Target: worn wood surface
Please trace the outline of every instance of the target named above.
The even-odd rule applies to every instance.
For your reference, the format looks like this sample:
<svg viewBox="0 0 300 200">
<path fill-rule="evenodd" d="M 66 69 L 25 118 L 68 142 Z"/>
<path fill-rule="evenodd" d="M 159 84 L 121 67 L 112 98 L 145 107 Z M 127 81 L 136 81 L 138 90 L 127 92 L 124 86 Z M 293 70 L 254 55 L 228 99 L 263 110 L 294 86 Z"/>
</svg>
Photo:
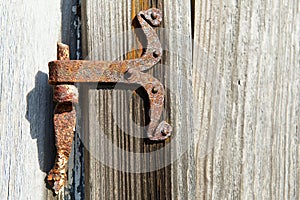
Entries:
<svg viewBox="0 0 300 200">
<path fill-rule="evenodd" d="M 167 91 L 164 116 L 174 127 L 174 136 L 165 143 L 149 143 L 138 137 L 144 133 L 143 127 L 146 123 L 143 94 L 139 92 L 135 93 L 127 88 L 103 89 L 103 85 L 86 86 L 80 84 L 81 96 L 79 119 L 83 122 L 78 125 L 75 146 L 70 162 L 69 183 L 64 191 L 54 198 L 52 191 L 47 189 L 44 180 L 54 161 L 54 141 L 52 125 L 52 91 L 47 82 L 48 61 L 56 59 L 56 42 L 61 41 L 71 46 L 71 59 L 80 58 L 78 23 L 74 23 L 74 13 L 81 11 L 75 5 L 78 1 L 53 1 L 23 2 L 18 1 L 5 1 L 0 4 L 0 158 L 0 191 L 1 199 L 99 199 L 195 199 L 272 199 L 299 199 L 299 115 L 300 97 L 299 77 L 300 73 L 299 46 L 300 25 L 299 0 L 289 1 L 282 0 L 248 1 L 207 1 L 197 0 L 189 2 L 175 1 L 112 1 L 105 0 L 95 1 L 83 0 L 83 38 L 85 59 L 105 60 L 134 58 L 141 54 L 135 35 L 127 34 L 133 29 L 131 22 L 139 10 L 155 6 L 163 11 L 163 22 L 159 33 L 164 52 L 162 61 L 149 72 L 162 81 Z M 114 144 L 125 152 L 115 151 L 110 144 Z M 84 162 L 81 148 L 84 143 L 86 148 Z M 106 165 L 109 161 L 120 168 L 115 169 Z M 149 172 L 148 168 L 158 170 Z"/>
<path fill-rule="evenodd" d="M 300 74 L 299 53 L 299 8 L 299 1 L 272 0 L 260 1 L 207 1 L 195 0 L 194 37 L 195 44 L 194 53 L 194 82 L 195 104 L 196 113 L 194 122 L 196 127 L 195 139 L 196 171 L 197 182 L 196 187 L 197 199 L 299 199 L 299 117 L 300 97 L 299 78 Z"/>
<path fill-rule="evenodd" d="M 174 127 L 174 135 L 171 140 L 161 143 L 150 143 L 139 137 L 144 136 L 145 114 L 143 95 L 127 89 L 117 89 L 118 85 L 114 86 L 114 90 L 108 89 L 103 89 L 103 85 L 98 85 L 99 90 L 87 90 L 87 86 L 81 86 L 82 102 L 81 108 L 83 120 L 84 142 L 87 147 L 85 157 L 85 199 L 169 199 L 173 198 L 188 199 L 193 199 L 195 191 L 193 187 L 193 146 L 192 137 L 186 133 L 192 133 L 191 118 L 191 104 L 187 97 L 192 88 L 191 79 L 192 67 L 191 62 L 184 61 L 178 54 L 184 53 L 186 57 L 191 59 L 192 52 L 191 31 L 191 9 L 189 3 L 185 4 L 157 1 L 148 2 L 138 1 L 116 1 L 112 4 L 109 0 L 97 1 L 85 0 L 82 9 L 83 13 L 83 44 L 85 56 L 93 60 L 106 60 L 134 58 L 140 55 L 135 35 L 128 34 L 132 29 L 132 22 L 138 11 L 152 7 L 160 8 L 163 13 L 163 27 L 175 30 L 177 34 L 185 35 L 188 40 L 181 40 L 177 38 L 170 39 L 171 33 L 167 31 L 161 31 L 161 40 L 164 44 L 164 56 L 161 62 L 148 72 L 161 80 L 166 87 L 166 108 L 163 115 Z M 174 17 L 174 13 L 178 13 L 178 17 Z M 108 166 L 110 161 L 114 167 Z M 188 84 L 181 85 L 180 81 Z M 97 88 L 97 85 L 88 87 Z"/>
<path fill-rule="evenodd" d="M 26 3 L 22 1 L 8 1 L 1 2 L 0 7 L 0 27 L 1 31 L 0 38 L 0 115 L 0 175 L 1 179 L 0 184 L 0 193 L 1 199 L 46 199 L 53 194 L 46 188 L 44 180 L 47 172 L 52 166 L 54 159 L 54 139 L 52 131 L 52 91 L 47 80 L 48 67 L 47 62 L 56 58 L 56 43 L 60 40 L 61 34 L 61 18 L 60 1 L 27 1 Z"/>
<path fill-rule="evenodd" d="M 70 45 L 71 59 L 76 59 L 80 57 L 78 50 L 78 24 L 76 24 L 77 6 L 78 0 L 70 1 L 56 1 L 48 2 L 44 1 L 24 3 L 20 1 L 5 1 L 0 4 L 0 25 L 1 29 L 0 44 L 0 72 L 0 158 L 1 162 L 0 173 L 1 178 L 0 191 L 1 199 L 64 199 L 79 198 L 82 192 L 81 181 L 81 173 L 82 168 L 79 139 L 76 137 L 69 167 L 69 182 L 64 190 L 58 195 L 54 196 L 52 191 L 46 186 L 45 179 L 47 173 L 54 163 L 55 151 L 52 119 L 53 115 L 52 88 L 48 83 L 48 62 L 56 59 L 56 42 L 61 41 Z"/>
</svg>

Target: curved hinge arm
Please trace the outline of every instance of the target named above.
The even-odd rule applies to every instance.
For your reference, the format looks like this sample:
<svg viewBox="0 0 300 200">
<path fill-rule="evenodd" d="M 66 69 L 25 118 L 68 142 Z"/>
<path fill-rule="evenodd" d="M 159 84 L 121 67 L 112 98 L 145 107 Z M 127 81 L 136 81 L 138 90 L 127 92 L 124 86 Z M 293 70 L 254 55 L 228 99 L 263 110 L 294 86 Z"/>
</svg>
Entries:
<svg viewBox="0 0 300 200">
<path fill-rule="evenodd" d="M 132 83 L 141 85 L 145 90 L 147 92 L 150 103 L 150 111 L 149 109 L 150 121 L 148 127 L 147 135 L 149 139 L 155 141 L 159 141 L 167 139 L 171 135 L 172 131 L 172 126 L 165 121 L 159 122 L 163 110 L 164 98 L 164 88 L 160 81 L 148 74 L 139 71 L 135 69 L 129 69 L 125 76 L 128 83 Z"/>
</svg>

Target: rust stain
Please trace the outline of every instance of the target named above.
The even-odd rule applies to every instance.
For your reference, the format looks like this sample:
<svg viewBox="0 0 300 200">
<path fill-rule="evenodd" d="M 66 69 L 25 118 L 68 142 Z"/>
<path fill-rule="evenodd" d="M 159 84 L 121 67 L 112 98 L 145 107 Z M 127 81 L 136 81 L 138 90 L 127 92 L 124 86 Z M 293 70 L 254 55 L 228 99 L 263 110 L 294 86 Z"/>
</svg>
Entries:
<svg viewBox="0 0 300 200">
<path fill-rule="evenodd" d="M 53 188 L 55 193 L 59 192 L 65 184 L 67 180 L 67 164 L 71 150 L 72 143 L 76 124 L 76 112 L 75 108 L 74 103 L 78 103 L 78 90 L 74 85 L 70 84 L 61 84 L 54 86 L 54 92 L 53 99 L 57 104 L 54 111 L 54 128 L 56 143 L 55 143 L 57 150 L 55 165 L 48 174 L 47 178 L 48 182 Z M 60 62 L 69 61 L 69 47 L 66 45 L 58 42 L 57 47 L 57 58 Z"/>
</svg>

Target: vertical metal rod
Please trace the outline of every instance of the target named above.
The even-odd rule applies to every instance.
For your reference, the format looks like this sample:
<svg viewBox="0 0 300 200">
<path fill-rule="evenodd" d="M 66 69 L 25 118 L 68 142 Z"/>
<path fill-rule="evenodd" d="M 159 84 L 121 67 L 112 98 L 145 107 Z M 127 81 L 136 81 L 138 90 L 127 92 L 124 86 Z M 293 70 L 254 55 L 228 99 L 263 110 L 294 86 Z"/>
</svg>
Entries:
<svg viewBox="0 0 300 200">
<path fill-rule="evenodd" d="M 54 101 L 57 102 L 54 113 L 54 125 L 55 137 L 56 141 L 55 143 L 57 151 L 55 164 L 51 170 L 48 174 L 47 180 L 54 190 L 55 193 L 57 194 L 64 186 L 67 180 L 67 164 L 71 151 L 74 134 L 76 123 L 76 112 L 75 108 L 74 103 L 78 103 L 78 92 L 77 88 L 73 85 L 61 84 L 63 85 L 54 85 Z M 58 42 L 57 47 L 57 60 L 69 60 L 69 47 L 66 45 Z"/>
</svg>

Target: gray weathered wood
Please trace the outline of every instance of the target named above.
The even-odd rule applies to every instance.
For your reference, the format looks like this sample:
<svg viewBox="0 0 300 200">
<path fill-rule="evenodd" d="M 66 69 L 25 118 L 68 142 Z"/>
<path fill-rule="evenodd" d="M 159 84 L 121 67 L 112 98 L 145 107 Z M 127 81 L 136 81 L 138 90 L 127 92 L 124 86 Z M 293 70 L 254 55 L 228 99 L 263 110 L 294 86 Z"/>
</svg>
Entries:
<svg viewBox="0 0 300 200">
<path fill-rule="evenodd" d="M 195 5 L 195 15 L 194 38 L 195 42 L 194 55 L 194 82 L 195 104 L 196 113 L 194 122 L 196 127 L 195 150 L 197 168 L 196 172 L 197 182 L 197 199 L 299 199 L 299 117 L 300 97 L 299 78 L 300 74 L 299 51 L 299 20 L 299 1 L 270 0 L 264 1 L 206 1 L 196 0 Z"/>
<path fill-rule="evenodd" d="M 51 198 L 52 192 L 46 188 L 44 180 L 47 172 L 52 166 L 54 159 L 54 137 L 52 131 L 52 91 L 47 80 L 48 67 L 47 62 L 56 58 L 56 43 L 60 40 L 61 30 L 61 14 L 60 1 L 8 1 L 1 2 L 0 7 L 0 26 L 1 30 L 0 41 L 0 156 L 0 178 L 1 176 L 0 191 L 1 199 L 44 199 Z"/>
<path fill-rule="evenodd" d="M 61 41 L 71 46 L 71 59 L 76 59 L 78 54 L 77 47 L 78 28 L 75 22 L 77 0 L 70 1 L 34 2 L 6 1 L 1 3 L 0 8 L 1 21 L 0 52 L 1 57 L 0 76 L 0 144 L 1 148 L 0 153 L 1 163 L 0 172 L 1 178 L 0 193 L 2 199 L 66 199 L 77 198 L 81 191 L 79 186 L 81 174 L 80 152 L 77 138 L 75 145 L 74 158 L 71 158 L 69 168 L 69 183 L 66 190 L 61 191 L 59 195 L 54 196 L 52 191 L 47 189 L 45 181 L 46 174 L 51 168 L 54 162 L 55 152 L 52 116 L 53 118 L 52 90 L 48 82 L 48 61 L 56 59 L 56 42 Z"/>
<path fill-rule="evenodd" d="M 1 199 L 79 199 L 83 197 L 82 179 L 85 179 L 85 199 L 195 199 L 234 199 L 299 199 L 299 115 L 300 97 L 299 76 L 300 72 L 299 49 L 300 22 L 299 13 L 300 0 L 290 1 L 204 1 L 200 0 L 188 2 L 176 1 L 109 1 L 84 1 L 83 16 L 84 28 L 83 41 L 87 58 L 104 60 L 133 58 L 139 55 L 135 36 L 123 33 L 132 29 L 131 21 L 138 11 L 154 6 L 163 10 L 164 20 L 159 32 L 164 51 L 163 60 L 148 72 L 161 80 L 167 89 L 164 116 L 174 127 L 174 136 L 166 142 L 158 144 L 148 143 L 135 137 L 144 132 L 142 127 L 136 128 L 131 121 L 143 126 L 146 120 L 143 100 L 139 95 L 127 89 L 105 90 L 87 90 L 87 86 L 81 85 L 81 103 L 79 117 L 82 121 L 77 128 L 86 147 L 85 156 L 85 175 L 82 174 L 82 157 L 77 137 L 75 154 L 70 161 L 70 167 L 69 182 L 66 191 L 55 197 L 46 187 L 44 180 L 54 161 L 54 141 L 52 125 L 52 91 L 47 82 L 48 61 L 56 59 L 56 42 L 61 41 L 71 45 L 71 58 L 78 58 L 74 37 L 78 37 L 78 32 L 72 30 L 75 9 L 73 3 L 65 1 L 39 2 L 3 1 L 0 5 L 0 25 L 1 29 L 0 44 L 0 174 L 1 178 L 0 191 Z M 159 149 L 164 149 L 149 161 L 141 155 L 134 158 L 130 152 L 145 154 Z M 126 153 L 116 152 L 98 135 L 104 135 Z M 127 164 L 119 171 L 105 165 L 100 161 L 112 161 L 120 166 Z M 164 165 L 166 166 L 153 172 L 137 173 L 131 172 Z M 172 144 L 171 152 L 165 148 Z M 192 34 L 194 38 L 194 48 L 192 49 Z"/>
<path fill-rule="evenodd" d="M 164 45 L 165 54 L 161 62 L 149 72 L 160 79 L 166 87 L 166 109 L 163 116 L 174 126 L 174 135 L 172 139 L 164 143 L 148 143 L 143 139 L 135 137 L 144 133 L 145 115 L 143 99 L 138 95 L 129 90 L 122 89 L 106 90 L 87 90 L 86 86 L 81 86 L 81 93 L 84 98 L 81 108 L 83 120 L 84 138 L 87 149 L 85 160 L 85 192 L 86 199 L 169 199 L 173 198 L 188 199 L 194 199 L 194 169 L 193 161 L 192 120 L 191 103 L 192 95 L 188 94 L 192 91 L 191 77 L 192 73 L 192 61 L 186 62 L 185 58 L 192 59 L 191 22 L 190 3 L 183 4 L 171 2 L 153 1 L 151 3 L 139 1 L 96 1 L 85 0 L 82 9 L 84 13 L 83 17 L 84 29 L 83 37 L 85 54 L 89 59 L 96 60 L 126 59 L 136 57 L 141 51 L 133 51 L 138 48 L 135 37 L 126 33 L 132 29 L 131 22 L 138 11 L 154 6 L 160 8 L 163 12 L 164 21 L 161 27 L 173 29 L 173 32 L 161 30 L 161 40 Z M 171 145 L 170 149 L 164 150 L 149 160 L 144 155 L 149 152 L 164 148 Z M 146 170 L 148 166 L 156 167 L 160 166 L 165 167 L 156 171 L 141 173 L 132 173 Z M 117 170 L 105 165 L 106 161 L 111 161 L 124 168 Z M 125 152 L 124 154 L 114 150 L 108 145 L 113 143 Z M 136 157 L 129 152 L 142 153 Z M 107 141 L 103 141 L 103 136 L 108 137 Z M 188 40 L 183 40 L 181 34 Z M 174 161 L 170 166 L 170 160 Z M 172 33 L 176 33 L 175 38 Z"/>
</svg>

